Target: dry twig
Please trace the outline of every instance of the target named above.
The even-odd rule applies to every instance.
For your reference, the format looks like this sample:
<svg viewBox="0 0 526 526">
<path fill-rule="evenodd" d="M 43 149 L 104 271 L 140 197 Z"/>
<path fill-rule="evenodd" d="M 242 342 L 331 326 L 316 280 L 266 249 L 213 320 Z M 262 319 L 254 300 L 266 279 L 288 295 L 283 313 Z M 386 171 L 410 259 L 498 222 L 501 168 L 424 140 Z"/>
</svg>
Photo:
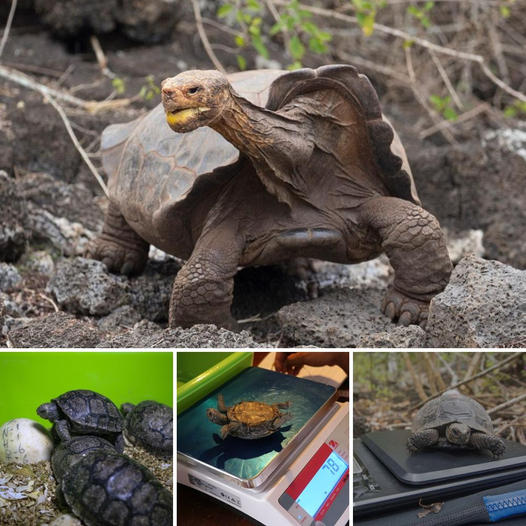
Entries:
<svg viewBox="0 0 526 526">
<path fill-rule="evenodd" d="M 522 394 L 495 407 L 487 411 L 489 415 L 490 414 L 493 414 L 498 412 L 503 409 L 508 407 L 519 402 L 519 401 L 524 400 L 526 399 L 526 394 Z"/>
<path fill-rule="evenodd" d="M 2 56 L 4 48 L 8 39 L 9 34 L 12 23 L 16 9 L 17 5 L 17 0 L 12 0 L 10 10 L 6 24 L 0 44 L 0 57 Z"/>
<path fill-rule="evenodd" d="M 197 0 L 191 0 L 193 8 L 195 19 L 199 35 L 206 52 L 212 62 L 216 68 L 223 73 L 226 74 L 226 71 L 212 49 L 205 30 L 204 29 L 203 22 L 199 6 Z"/>
<path fill-rule="evenodd" d="M 446 389 L 439 392 L 435 395 L 429 397 L 424 400 L 418 404 L 409 409 L 410 412 L 414 410 L 418 409 L 424 405 L 428 401 L 438 397 L 448 390 L 454 389 L 474 380 L 482 377 L 495 370 L 500 368 L 521 357 L 525 353 L 521 352 L 516 352 L 507 358 L 499 362 L 493 366 L 473 376 L 455 384 L 450 386 Z"/>
</svg>

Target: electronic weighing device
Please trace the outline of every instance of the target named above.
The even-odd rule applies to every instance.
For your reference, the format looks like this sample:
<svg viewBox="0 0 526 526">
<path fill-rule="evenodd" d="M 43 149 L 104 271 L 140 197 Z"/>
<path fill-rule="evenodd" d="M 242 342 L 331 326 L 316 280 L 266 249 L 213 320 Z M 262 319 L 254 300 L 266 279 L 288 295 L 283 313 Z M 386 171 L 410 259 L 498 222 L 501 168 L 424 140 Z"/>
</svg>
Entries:
<svg viewBox="0 0 526 526">
<path fill-rule="evenodd" d="M 256 367 L 249 367 L 179 415 L 177 421 L 177 452 L 178 482 L 203 492 L 222 501 L 266 525 L 343 526 L 349 521 L 349 403 L 336 403 L 337 389 L 332 386 Z M 229 436 L 223 441 L 219 436 L 220 426 L 209 421 L 206 416 L 206 409 L 217 406 L 217 396 L 220 391 L 223 395 L 227 406 L 243 401 L 256 400 L 270 404 L 289 401 L 290 407 L 281 411 L 291 413 L 291 419 L 277 432 L 261 439 L 249 440 Z"/>
<path fill-rule="evenodd" d="M 526 447 L 512 441 L 505 441 L 506 449 L 502 457 L 496 458 L 488 451 L 480 451 L 452 447 L 445 449 L 428 449 L 412 454 L 407 450 L 406 443 L 411 432 L 408 430 L 372 431 L 353 441 L 353 513 L 355 522 L 371 520 L 381 511 L 383 515 L 398 508 L 414 506 L 421 502 L 430 503 L 473 494 L 488 489 L 495 488 L 514 482 L 524 480 L 526 490 Z"/>
</svg>

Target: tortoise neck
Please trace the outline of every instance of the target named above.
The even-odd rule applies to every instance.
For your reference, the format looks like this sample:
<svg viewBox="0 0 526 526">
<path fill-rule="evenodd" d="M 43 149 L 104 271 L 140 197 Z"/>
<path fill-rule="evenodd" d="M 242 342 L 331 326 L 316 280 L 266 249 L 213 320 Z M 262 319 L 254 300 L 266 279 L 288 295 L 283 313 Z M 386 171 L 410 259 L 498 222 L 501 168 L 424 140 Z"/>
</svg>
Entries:
<svg viewBox="0 0 526 526">
<path fill-rule="evenodd" d="M 275 117 L 273 113 L 253 104 L 247 100 L 241 97 L 231 90 L 231 94 L 228 105 L 223 111 L 220 118 L 209 126 L 216 131 L 243 153 L 250 157 L 252 160 L 263 159 L 262 148 L 272 145 L 273 141 L 272 136 L 272 128 L 274 123 Z"/>
</svg>

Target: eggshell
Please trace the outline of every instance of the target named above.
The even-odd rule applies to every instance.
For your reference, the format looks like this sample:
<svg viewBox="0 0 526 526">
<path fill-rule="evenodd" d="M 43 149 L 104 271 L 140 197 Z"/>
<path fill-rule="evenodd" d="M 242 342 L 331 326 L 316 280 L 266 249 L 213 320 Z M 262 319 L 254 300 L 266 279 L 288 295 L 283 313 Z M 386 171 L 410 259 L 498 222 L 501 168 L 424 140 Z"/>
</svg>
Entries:
<svg viewBox="0 0 526 526">
<path fill-rule="evenodd" d="M 7 422 L 0 427 L 0 462 L 6 463 L 13 462 L 24 464 L 36 463 L 43 460 L 49 460 L 53 449 L 53 442 L 47 430 L 39 423 L 27 418 L 17 418 Z"/>
</svg>

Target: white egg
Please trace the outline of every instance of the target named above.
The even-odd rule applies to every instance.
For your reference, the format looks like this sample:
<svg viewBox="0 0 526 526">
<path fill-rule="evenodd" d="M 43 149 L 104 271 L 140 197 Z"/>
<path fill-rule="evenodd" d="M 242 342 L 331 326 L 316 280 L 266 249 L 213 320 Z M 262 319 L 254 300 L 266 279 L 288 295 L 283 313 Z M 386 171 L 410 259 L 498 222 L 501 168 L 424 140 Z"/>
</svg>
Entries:
<svg viewBox="0 0 526 526">
<path fill-rule="evenodd" d="M 53 522 L 48 525 L 50 526 L 82 526 L 82 522 L 80 520 L 69 514 L 65 514 L 67 515 L 62 515 L 56 518 Z"/>
<path fill-rule="evenodd" d="M 39 423 L 27 418 L 17 418 L 7 422 L 0 427 L 0 462 L 6 463 L 13 462 L 24 464 L 29 464 L 38 462 L 44 460 L 49 460 L 53 449 L 53 442 L 47 430 Z"/>
</svg>

